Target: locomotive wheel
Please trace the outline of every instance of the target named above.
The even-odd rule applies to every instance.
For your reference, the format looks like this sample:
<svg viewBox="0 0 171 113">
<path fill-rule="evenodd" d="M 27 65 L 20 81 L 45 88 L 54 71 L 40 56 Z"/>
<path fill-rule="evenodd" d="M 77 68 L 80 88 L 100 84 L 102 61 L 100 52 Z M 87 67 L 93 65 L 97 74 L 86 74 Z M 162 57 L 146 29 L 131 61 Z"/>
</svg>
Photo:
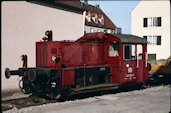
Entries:
<svg viewBox="0 0 171 113">
<path fill-rule="evenodd" d="M 45 95 L 47 98 L 52 99 L 58 100 L 61 99 L 61 94 L 54 95 L 56 94 L 53 93 L 49 93 Z"/>
<path fill-rule="evenodd" d="M 27 75 L 29 80 L 32 82 L 34 82 L 36 79 L 36 71 L 34 69 L 30 69 L 30 70 L 26 72 L 26 76 Z"/>
<path fill-rule="evenodd" d="M 55 99 L 60 99 L 61 98 L 61 94 L 59 94 L 55 97 L 53 98 Z"/>
<path fill-rule="evenodd" d="M 21 89 L 21 90 L 24 94 L 28 94 L 31 93 L 30 88 L 29 90 Z"/>
</svg>

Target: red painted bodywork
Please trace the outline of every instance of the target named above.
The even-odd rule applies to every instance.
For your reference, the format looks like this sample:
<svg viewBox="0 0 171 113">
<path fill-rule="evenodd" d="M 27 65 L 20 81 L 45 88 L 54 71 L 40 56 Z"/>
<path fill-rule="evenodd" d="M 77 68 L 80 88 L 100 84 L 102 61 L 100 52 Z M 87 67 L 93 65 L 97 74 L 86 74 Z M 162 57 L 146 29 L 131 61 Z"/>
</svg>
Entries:
<svg viewBox="0 0 171 113">
<path fill-rule="evenodd" d="M 22 55 L 23 67 L 23 68 L 27 68 L 27 55 Z"/>
<path fill-rule="evenodd" d="M 64 85 L 75 85 L 75 70 L 73 69 L 63 69 L 62 72 L 62 79 L 61 84 Z"/>
<path fill-rule="evenodd" d="M 122 43 L 119 38 L 115 37 L 114 36 L 102 33 L 93 33 L 91 34 L 87 34 L 75 42 L 56 41 L 38 42 L 36 44 L 36 67 L 43 68 L 51 68 L 60 69 L 62 70 L 61 79 L 62 77 L 61 84 L 64 85 L 74 85 L 75 83 L 75 73 L 74 68 L 78 67 L 89 66 L 110 66 L 110 68 L 112 76 L 111 81 L 114 83 L 121 84 L 132 83 L 143 82 L 148 80 L 148 69 L 146 65 L 146 59 L 145 54 L 147 51 L 147 46 L 146 44 L 142 44 L 143 48 L 143 51 L 142 60 L 139 61 L 139 66 L 137 69 L 137 59 L 133 60 L 124 60 L 123 57 L 123 47 L 125 43 Z M 119 41 L 119 49 L 120 47 L 119 54 L 121 54 L 117 57 L 109 57 L 108 55 L 109 43 L 114 41 Z M 58 56 L 60 58 L 57 62 L 52 60 L 53 55 L 54 56 Z M 132 68 L 132 72 L 128 72 L 128 68 Z M 67 67 L 65 68 L 61 68 L 61 65 Z M 86 40 L 93 40 L 93 42 L 90 42 Z"/>
</svg>

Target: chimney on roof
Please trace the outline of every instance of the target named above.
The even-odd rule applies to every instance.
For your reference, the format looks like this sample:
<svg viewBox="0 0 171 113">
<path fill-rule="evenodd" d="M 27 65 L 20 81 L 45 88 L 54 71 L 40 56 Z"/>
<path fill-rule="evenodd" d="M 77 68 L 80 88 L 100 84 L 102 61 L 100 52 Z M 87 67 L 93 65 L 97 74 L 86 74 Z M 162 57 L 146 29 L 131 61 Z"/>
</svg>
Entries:
<svg viewBox="0 0 171 113">
<path fill-rule="evenodd" d="M 88 4 L 88 0 L 84 0 L 85 4 Z"/>
<path fill-rule="evenodd" d="M 97 3 L 96 6 L 97 8 L 101 8 L 100 7 Z"/>
</svg>

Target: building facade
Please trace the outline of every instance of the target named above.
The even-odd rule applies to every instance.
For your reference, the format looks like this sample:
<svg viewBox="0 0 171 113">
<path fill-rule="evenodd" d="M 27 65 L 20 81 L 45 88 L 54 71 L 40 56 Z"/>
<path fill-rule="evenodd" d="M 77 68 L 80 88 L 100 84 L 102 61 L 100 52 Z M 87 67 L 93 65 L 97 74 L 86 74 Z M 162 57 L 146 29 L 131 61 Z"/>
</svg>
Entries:
<svg viewBox="0 0 171 113">
<path fill-rule="evenodd" d="M 101 32 L 109 33 L 114 34 L 122 33 L 121 32 L 121 28 L 119 28 L 107 17 L 109 16 L 105 16 L 107 15 L 101 10 L 99 5 L 94 6 L 90 5 L 87 4 L 85 8 L 86 12 L 85 17 L 85 29 L 84 27 L 85 33 Z"/>
<path fill-rule="evenodd" d="M 13 70 L 22 67 L 22 62 L 21 58 L 20 58 L 23 54 L 28 56 L 28 67 L 35 67 L 35 58 L 36 60 L 35 53 L 35 42 L 42 40 L 42 37 L 46 36 L 44 35 L 45 31 L 50 30 L 52 30 L 53 34 L 53 40 L 75 40 L 79 38 L 84 35 L 83 18 L 83 12 L 84 10 L 78 8 L 72 7 L 67 7 L 67 5 L 51 2 L 44 3 L 40 2 L 34 2 L 36 3 L 24 1 L 3 1 L 1 5 L 1 18 L 1 34 L 1 39 L 2 43 L 1 48 L 1 71 L 2 89 L 10 88 L 14 88 L 18 87 L 18 83 L 17 78 L 19 77 L 14 77 L 14 76 L 9 79 L 6 79 L 4 75 L 4 71 L 7 67 Z"/>
<path fill-rule="evenodd" d="M 147 1 L 141 0 L 137 6 L 132 10 L 131 14 L 132 20 L 131 19 L 132 25 L 132 31 L 131 31 L 133 35 L 137 35 L 141 37 L 146 38 L 148 42 L 147 50 L 148 54 L 148 60 L 154 60 L 167 59 L 171 54 L 171 4 L 170 0 L 158 1 Z"/>
</svg>

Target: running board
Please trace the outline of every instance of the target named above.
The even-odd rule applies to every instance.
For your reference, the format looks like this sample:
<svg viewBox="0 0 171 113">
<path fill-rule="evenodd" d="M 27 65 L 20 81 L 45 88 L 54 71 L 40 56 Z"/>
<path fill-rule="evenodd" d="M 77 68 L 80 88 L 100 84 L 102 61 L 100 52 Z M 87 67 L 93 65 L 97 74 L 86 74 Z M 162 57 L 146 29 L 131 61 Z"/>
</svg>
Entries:
<svg viewBox="0 0 171 113">
<path fill-rule="evenodd" d="M 107 90 L 118 89 L 120 85 L 112 83 L 107 83 L 109 84 L 101 84 L 88 86 L 79 88 L 75 88 L 71 89 L 71 95 L 80 94 L 84 93 L 88 93 L 96 91 L 102 91 Z"/>
</svg>

